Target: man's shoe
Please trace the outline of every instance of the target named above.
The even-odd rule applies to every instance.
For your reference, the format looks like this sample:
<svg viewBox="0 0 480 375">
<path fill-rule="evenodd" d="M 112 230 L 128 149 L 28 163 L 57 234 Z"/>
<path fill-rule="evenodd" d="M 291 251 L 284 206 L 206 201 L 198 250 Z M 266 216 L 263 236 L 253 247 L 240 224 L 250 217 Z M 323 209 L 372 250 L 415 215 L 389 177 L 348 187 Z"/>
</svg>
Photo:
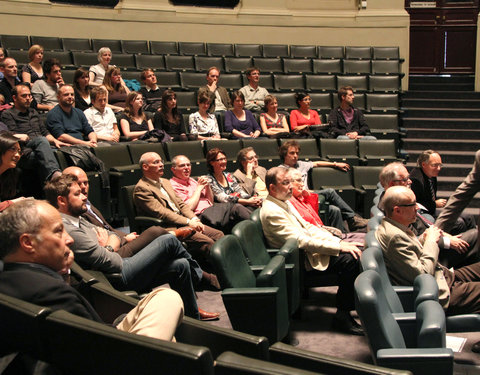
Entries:
<svg viewBox="0 0 480 375">
<path fill-rule="evenodd" d="M 355 335 L 363 336 L 364 332 L 363 328 L 356 322 L 354 318 L 348 314 L 336 314 L 333 319 L 332 328 L 340 332 Z"/>
<path fill-rule="evenodd" d="M 213 274 L 203 271 L 202 282 L 203 286 L 205 286 L 205 288 L 210 290 L 217 291 L 221 290 L 221 287 L 218 280 L 217 276 Z"/>
<path fill-rule="evenodd" d="M 210 321 L 219 319 L 220 313 L 215 313 L 207 312 L 199 308 L 198 311 L 199 309 L 200 320 L 203 321 Z"/>
<path fill-rule="evenodd" d="M 179 228 L 174 231 L 174 235 L 176 236 L 179 241 L 183 241 L 189 238 L 195 233 L 195 229 L 194 229 L 190 227 L 183 227 Z"/>
<path fill-rule="evenodd" d="M 368 220 L 361 217 L 357 215 L 356 215 L 351 218 L 347 220 L 350 232 L 358 231 L 365 232 L 367 228 Z"/>
<path fill-rule="evenodd" d="M 473 351 L 471 352 L 480 353 L 480 341 L 478 342 L 477 342 L 474 344 L 473 345 L 471 350 Z"/>
</svg>

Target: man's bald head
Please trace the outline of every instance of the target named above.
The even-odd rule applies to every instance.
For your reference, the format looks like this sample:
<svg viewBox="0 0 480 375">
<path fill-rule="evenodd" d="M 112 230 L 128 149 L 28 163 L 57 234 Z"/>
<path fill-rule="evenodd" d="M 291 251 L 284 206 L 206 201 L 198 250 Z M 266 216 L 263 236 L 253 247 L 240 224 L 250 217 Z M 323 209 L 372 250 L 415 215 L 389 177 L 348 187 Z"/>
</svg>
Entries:
<svg viewBox="0 0 480 375">
<path fill-rule="evenodd" d="M 63 172 L 64 175 L 69 175 L 74 176 L 76 177 L 78 181 L 77 181 L 81 189 L 82 194 L 83 194 L 88 197 L 89 189 L 89 182 L 88 177 L 84 170 L 80 168 L 75 166 L 71 166 L 64 169 Z"/>
<path fill-rule="evenodd" d="M 164 172 L 164 165 L 162 159 L 160 155 L 154 152 L 147 152 L 142 155 L 139 161 L 140 167 L 144 176 L 153 180 L 158 180 L 162 176 Z"/>
<path fill-rule="evenodd" d="M 386 165 L 382 170 L 379 175 L 379 179 L 381 184 L 385 190 L 393 186 L 407 186 L 411 185 L 411 181 L 409 178 L 409 174 L 403 163 L 397 162 L 393 162 Z"/>
<path fill-rule="evenodd" d="M 403 186 L 393 186 L 387 190 L 382 200 L 386 217 L 390 218 L 405 225 L 407 225 L 415 221 L 416 217 L 416 201 L 414 193 L 410 188 Z"/>
</svg>

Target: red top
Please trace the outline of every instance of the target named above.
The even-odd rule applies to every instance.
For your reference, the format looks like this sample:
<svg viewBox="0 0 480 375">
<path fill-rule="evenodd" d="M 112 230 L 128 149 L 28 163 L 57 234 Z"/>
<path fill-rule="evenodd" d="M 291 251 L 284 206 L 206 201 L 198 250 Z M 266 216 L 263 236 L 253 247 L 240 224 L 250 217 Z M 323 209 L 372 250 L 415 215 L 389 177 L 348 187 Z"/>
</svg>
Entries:
<svg viewBox="0 0 480 375">
<path fill-rule="evenodd" d="M 321 125 L 321 121 L 317 111 L 313 110 L 309 110 L 310 118 L 308 119 L 303 116 L 299 110 L 292 110 L 290 114 L 290 122 L 291 130 L 294 130 L 297 126 L 308 125 Z"/>
<path fill-rule="evenodd" d="M 295 207 L 302 217 L 306 221 L 316 226 L 322 226 L 324 225 L 318 214 L 318 209 L 319 205 L 318 200 L 318 195 L 313 193 L 308 193 L 307 197 L 303 195 L 297 198 L 292 195 L 289 201 Z"/>
</svg>

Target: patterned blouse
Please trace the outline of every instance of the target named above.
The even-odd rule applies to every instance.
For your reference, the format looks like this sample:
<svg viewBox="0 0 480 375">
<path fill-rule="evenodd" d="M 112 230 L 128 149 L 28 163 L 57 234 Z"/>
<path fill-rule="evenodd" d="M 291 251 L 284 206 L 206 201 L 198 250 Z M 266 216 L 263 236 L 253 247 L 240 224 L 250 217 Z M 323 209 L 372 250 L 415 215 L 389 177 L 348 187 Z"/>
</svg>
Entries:
<svg viewBox="0 0 480 375">
<path fill-rule="evenodd" d="M 219 130 L 216 118 L 214 114 L 206 114 L 209 116 L 206 120 L 201 116 L 199 112 L 195 112 L 189 116 L 189 126 L 191 134 L 219 134 Z"/>
<path fill-rule="evenodd" d="M 283 124 L 282 122 L 284 117 L 286 116 L 282 115 L 284 114 L 278 113 L 277 121 L 275 122 L 270 119 L 270 117 L 268 117 L 266 113 L 262 113 L 259 115 L 263 118 L 264 118 L 267 128 L 267 129 L 274 128 L 283 128 Z"/>
<path fill-rule="evenodd" d="M 208 175 L 209 183 L 211 187 L 216 201 L 223 203 L 229 202 L 236 203 L 238 202 L 239 198 L 247 199 L 250 198 L 250 195 L 244 191 L 236 177 L 235 177 L 230 173 L 224 173 L 227 183 L 226 188 L 219 184 L 215 177 L 211 174 Z"/>
</svg>

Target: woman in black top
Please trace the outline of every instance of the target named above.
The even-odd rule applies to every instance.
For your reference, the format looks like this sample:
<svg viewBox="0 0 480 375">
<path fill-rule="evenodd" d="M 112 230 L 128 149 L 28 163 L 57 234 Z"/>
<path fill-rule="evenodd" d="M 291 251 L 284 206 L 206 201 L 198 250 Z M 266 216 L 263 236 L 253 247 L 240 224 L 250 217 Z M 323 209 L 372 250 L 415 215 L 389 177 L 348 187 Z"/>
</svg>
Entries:
<svg viewBox="0 0 480 375">
<path fill-rule="evenodd" d="M 156 113 L 153 120 L 153 124 L 155 128 L 163 130 L 172 137 L 173 141 L 187 141 L 188 139 L 186 132 L 182 114 L 178 111 L 177 106 L 176 95 L 173 90 L 165 90 L 162 96 L 161 111 Z"/>
<path fill-rule="evenodd" d="M 84 111 L 92 105 L 90 97 L 89 73 L 85 68 L 80 68 L 75 71 L 74 78 L 75 103 L 75 107 L 83 111 Z"/>
<path fill-rule="evenodd" d="M 128 94 L 125 104 L 125 110 L 120 119 L 120 126 L 124 135 L 130 140 L 136 140 L 150 130 L 153 130 L 153 125 L 151 120 L 147 118 L 142 108 L 143 106 L 143 98 L 141 94 L 135 91 L 133 91 Z"/>
</svg>

